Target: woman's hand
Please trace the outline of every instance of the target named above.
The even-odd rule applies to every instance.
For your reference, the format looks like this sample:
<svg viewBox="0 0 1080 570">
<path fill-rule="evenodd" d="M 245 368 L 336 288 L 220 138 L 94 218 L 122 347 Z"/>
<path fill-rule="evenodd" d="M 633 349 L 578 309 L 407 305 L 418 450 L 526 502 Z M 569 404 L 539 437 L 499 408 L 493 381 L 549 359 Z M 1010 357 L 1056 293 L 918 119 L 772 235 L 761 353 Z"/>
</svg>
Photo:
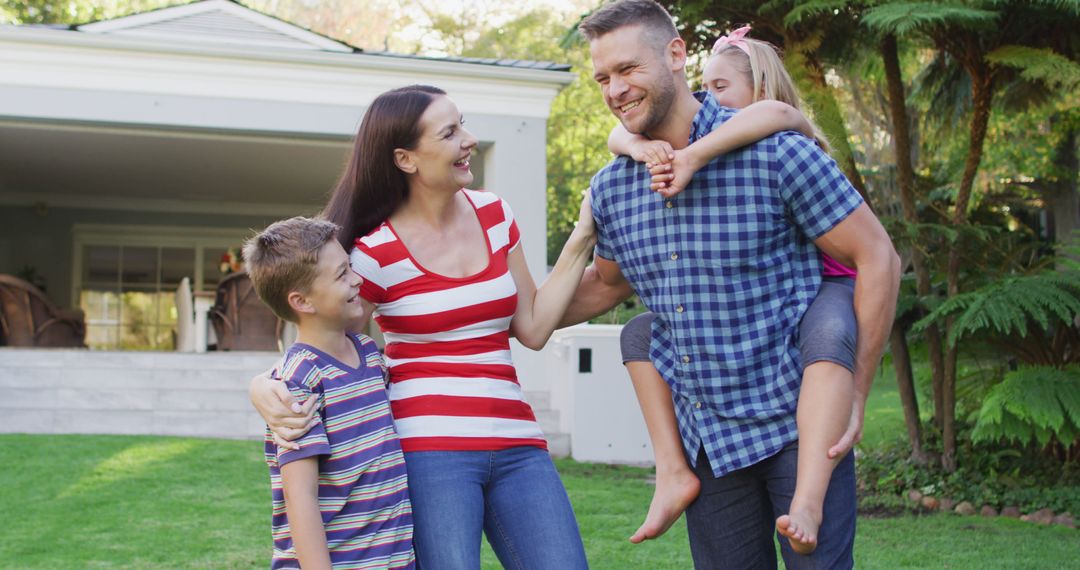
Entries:
<svg viewBox="0 0 1080 570">
<path fill-rule="evenodd" d="M 253 378 L 249 388 L 249 396 L 253 405 L 272 431 L 275 442 L 278 446 L 287 449 L 298 450 L 300 446 L 292 441 L 304 435 L 319 421 L 315 414 L 317 398 L 310 398 L 302 405 L 295 401 L 284 382 L 271 378 L 269 370 Z"/>
<path fill-rule="evenodd" d="M 591 206 L 591 191 L 587 189 L 584 193 L 579 212 L 579 218 L 571 235 L 571 239 L 576 238 L 583 241 L 582 246 L 587 249 L 591 249 L 595 244 L 597 239 L 595 222 L 593 216 Z"/>
</svg>

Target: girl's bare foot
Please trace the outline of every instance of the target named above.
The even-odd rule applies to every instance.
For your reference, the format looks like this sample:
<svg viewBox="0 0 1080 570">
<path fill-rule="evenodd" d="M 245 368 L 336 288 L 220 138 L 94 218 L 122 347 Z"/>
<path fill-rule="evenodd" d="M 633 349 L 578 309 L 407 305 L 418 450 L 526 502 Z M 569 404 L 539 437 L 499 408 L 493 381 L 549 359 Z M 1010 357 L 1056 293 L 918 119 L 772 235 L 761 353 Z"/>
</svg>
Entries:
<svg viewBox="0 0 1080 570">
<path fill-rule="evenodd" d="M 811 554 L 816 549 L 817 543 L 817 534 L 821 521 L 821 515 L 814 516 L 809 510 L 792 508 L 789 514 L 780 516 L 776 522 L 776 529 L 783 536 L 787 538 L 793 550 L 797 553 L 803 555 Z"/>
<path fill-rule="evenodd" d="M 637 544 L 645 540 L 657 538 L 669 529 L 700 492 L 700 482 L 693 471 L 688 468 L 684 468 L 668 474 L 657 473 L 655 491 L 645 521 L 630 538 L 630 542 Z"/>
</svg>

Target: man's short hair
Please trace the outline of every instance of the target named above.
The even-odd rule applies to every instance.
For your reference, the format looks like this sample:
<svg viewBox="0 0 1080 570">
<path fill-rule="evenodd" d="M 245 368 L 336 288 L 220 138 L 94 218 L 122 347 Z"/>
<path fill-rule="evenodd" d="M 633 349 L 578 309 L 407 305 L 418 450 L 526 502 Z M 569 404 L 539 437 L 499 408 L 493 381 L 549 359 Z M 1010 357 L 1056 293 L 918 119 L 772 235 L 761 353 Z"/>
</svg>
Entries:
<svg viewBox="0 0 1080 570">
<path fill-rule="evenodd" d="M 243 248 L 243 256 L 246 268 L 258 296 L 279 318 L 295 323 L 299 318 L 289 304 L 288 297 L 292 291 L 308 292 L 315 278 L 319 251 L 327 243 L 335 239 L 339 227 L 331 222 L 316 218 L 295 217 L 274 223 L 247 241 Z"/>
<path fill-rule="evenodd" d="M 603 6 L 584 19 L 578 26 L 579 32 L 590 42 L 602 36 L 621 28 L 629 26 L 641 26 L 646 36 L 656 50 L 662 50 L 673 39 L 680 36 L 670 15 L 665 8 L 653 0 L 618 0 Z"/>
</svg>

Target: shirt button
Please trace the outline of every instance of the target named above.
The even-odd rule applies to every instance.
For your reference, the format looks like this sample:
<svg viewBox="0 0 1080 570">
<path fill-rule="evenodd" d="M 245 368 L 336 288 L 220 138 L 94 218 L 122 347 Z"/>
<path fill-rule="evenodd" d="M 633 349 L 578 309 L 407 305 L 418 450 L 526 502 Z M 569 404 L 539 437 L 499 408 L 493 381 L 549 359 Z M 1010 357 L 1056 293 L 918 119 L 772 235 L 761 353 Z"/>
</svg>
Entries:
<svg viewBox="0 0 1080 570">
<path fill-rule="evenodd" d="M 669 209 L 673 208 L 673 202 L 669 200 L 665 202 L 665 206 L 668 210 Z"/>
<path fill-rule="evenodd" d="M 675 310 L 677 311 L 675 312 L 681 313 L 684 311 L 684 307 L 682 305 L 678 305 Z"/>
<path fill-rule="evenodd" d="M 701 407 L 701 402 L 696 402 L 695 404 L 695 408 L 698 409 L 702 408 Z"/>
<path fill-rule="evenodd" d="M 690 358 L 688 355 L 684 355 L 682 358 L 682 362 L 685 363 L 689 363 L 691 359 Z"/>
<path fill-rule="evenodd" d="M 672 260 L 677 260 L 678 258 L 678 254 L 676 253 L 671 253 L 670 258 Z"/>
</svg>

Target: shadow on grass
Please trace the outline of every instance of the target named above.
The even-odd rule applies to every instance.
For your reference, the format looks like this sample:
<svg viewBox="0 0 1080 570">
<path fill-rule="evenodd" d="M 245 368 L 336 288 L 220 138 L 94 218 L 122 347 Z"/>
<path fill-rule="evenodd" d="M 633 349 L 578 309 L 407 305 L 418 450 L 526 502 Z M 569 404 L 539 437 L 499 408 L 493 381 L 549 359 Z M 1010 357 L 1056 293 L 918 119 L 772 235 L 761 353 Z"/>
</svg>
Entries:
<svg viewBox="0 0 1080 570">
<path fill-rule="evenodd" d="M 0 490 L 0 503 L 15 508 L 5 508 L 5 538 L 0 545 L 0 559 L 38 568 L 114 567 L 173 568 L 182 560 L 192 567 L 264 566 L 269 557 L 269 502 L 266 472 L 259 442 L 146 437 L 74 436 L 0 436 L 0 458 L 6 466 L 5 483 Z"/>
</svg>

